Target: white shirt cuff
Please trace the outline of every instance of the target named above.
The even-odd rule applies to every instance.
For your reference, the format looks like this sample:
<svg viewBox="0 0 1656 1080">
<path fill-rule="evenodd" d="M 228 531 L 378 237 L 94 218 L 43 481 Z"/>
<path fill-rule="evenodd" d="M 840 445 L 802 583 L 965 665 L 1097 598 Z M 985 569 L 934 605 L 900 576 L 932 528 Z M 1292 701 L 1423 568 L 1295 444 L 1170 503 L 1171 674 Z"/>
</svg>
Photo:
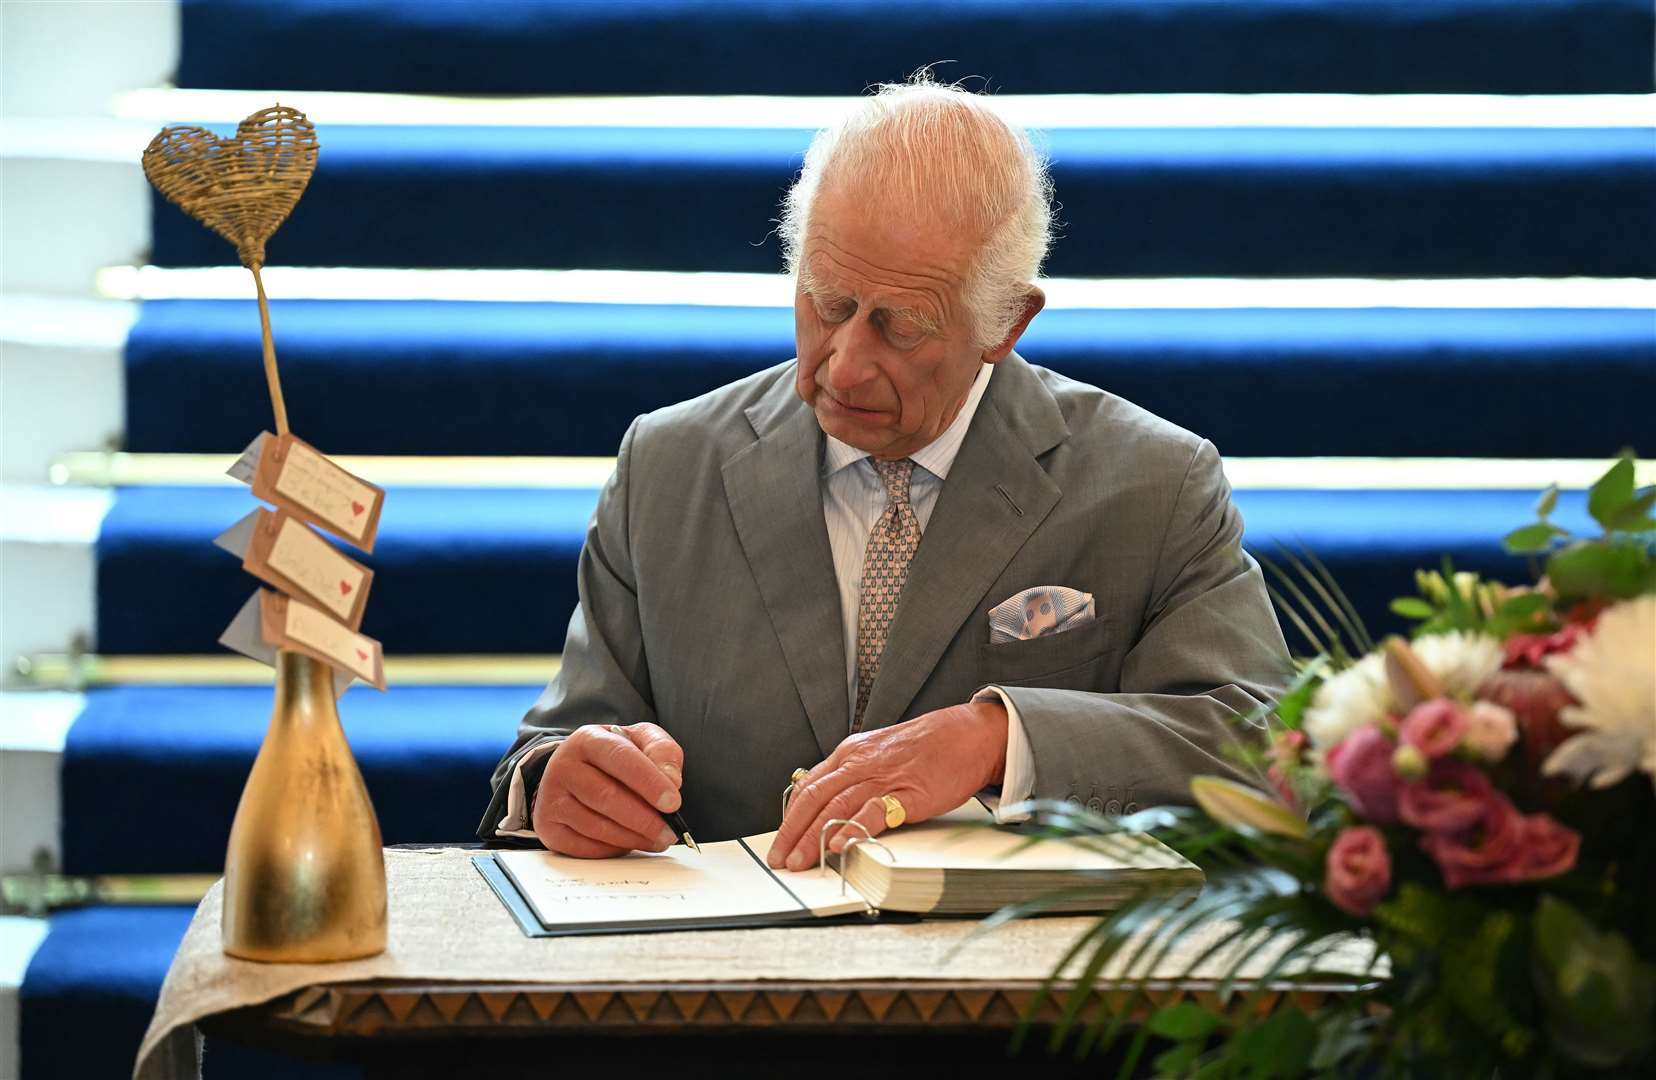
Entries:
<svg viewBox="0 0 1656 1080">
<path fill-rule="evenodd" d="M 528 795 L 523 774 L 524 767 L 550 754 L 562 740 L 551 740 L 533 748 L 521 756 L 515 766 L 509 781 L 506 810 L 496 829 L 496 835 L 531 839 L 537 838 L 529 820 L 528 807 Z"/>
<path fill-rule="evenodd" d="M 1023 726 L 1020 713 L 1010 697 L 998 688 L 990 686 L 978 691 L 972 698 L 973 703 L 999 699 L 1007 711 L 1008 723 L 1006 762 L 999 798 L 983 797 L 994 812 L 996 822 L 1002 824 L 1022 822 L 1031 817 L 1027 812 L 1007 813 L 1005 809 L 1028 799 L 1033 789 L 1035 767 L 1032 749 Z"/>
</svg>

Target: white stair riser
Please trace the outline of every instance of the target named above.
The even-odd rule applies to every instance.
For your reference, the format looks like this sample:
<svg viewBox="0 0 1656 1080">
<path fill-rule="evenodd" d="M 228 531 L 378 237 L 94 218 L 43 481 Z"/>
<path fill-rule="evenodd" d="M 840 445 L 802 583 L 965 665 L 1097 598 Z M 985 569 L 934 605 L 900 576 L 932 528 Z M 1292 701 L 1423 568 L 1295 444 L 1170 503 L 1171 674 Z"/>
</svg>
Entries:
<svg viewBox="0 0 1656 1080">
<path fill-rule="evenodd" d="M 124 369 L 120 347 L 92 347 L 8 342 L 0 343 L 0 480 L 9 483 L 45 484 L 51 462 L 62 454 L 93 448 L 118 448 L 124 425 Z"/>
<path fill-rule="evenodd" d="M 50 3 L 0 3 L 0 37 L 4 50 L 0 71 L 0 98 L 8 115 L 77 115 L 102 113 L 116 93 L 174 81 L 179 53 L 181 15 L 178 3 Z"/>
<path fill-rule="evenodd" d="M 138 161 L 116 162 L 12 157 L 0 158 L 0 185 L 6 196 L 0 203 L 0 289 L 10 292 L 56 293 L 80 296 L 91 295 L 99 267 L 148 261 L 150 218 L 147 184 Z"/>
<path fill-rule="evenodd" d="M 0 662 L 5 665 L 3 678 L 8 685 L 16 684 L 15 658 L 28 653 L 61 651 L 78 636 L 95 646 L 95 542 L 90 539 L 45 543 L 8 539 L 0 540 Z"/>
<path fill-rule="evenodd" d="M 53 869 L 61 866 L 60 837 L 60 785 L 62 751 L 20 750 L 0 745 L 0 856 L 0 875 L 31 872 L 37 852 L 46 851 Z"/>
</svg>

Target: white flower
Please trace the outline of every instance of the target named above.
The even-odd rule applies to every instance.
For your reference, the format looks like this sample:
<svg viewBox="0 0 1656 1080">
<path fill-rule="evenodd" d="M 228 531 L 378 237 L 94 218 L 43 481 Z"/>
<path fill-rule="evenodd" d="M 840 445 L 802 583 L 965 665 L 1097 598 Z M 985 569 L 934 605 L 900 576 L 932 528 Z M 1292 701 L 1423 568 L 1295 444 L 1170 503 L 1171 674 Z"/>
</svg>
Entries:
<svg viewBox="0 0 1656 1080">
<path fill-rule="evenodd" d="M 1399 711 L 1387 678 L 1384 654 L 1376 651 L 1323 683 L 1316 691 L 1303 719 L 1303 728 L 1314 749 L 1327 750 L 1364 725 L 1385 720 Z M 1442 685 L 1447 695 L 1465 700 L 1472 698 L 1477 688 L 1502 665 L 1502 646 L 1497 639 L 1482 633 L 1453 632 L 1417 638 L 1409 647 Z"/>
<path fill-rule="evenodd" d="M 1482 684 L 1502 666 L 1503 649 L 1499 640 L 1487 634 L 1458 631 L 1420 637 L 1411 643 L 1411 650 L 1439 680 L 1447 697 L 1470 700 Z"/>
<path fill-rule="evenodd" d="M 1593 632 L 1579 641 L 1570 652 L 1546 657 L 1547 667 L 1581 704 L 1564 706 L 1559 717 L 1567 726 L 1588 729 L 1561 744 L 1542 765 L 1544 775 L 1567 775 L 1598 789 L 1614 785 L 1638 768 L 1650 773 L 1656 784 L 1656 595 L 1647 595 L 1612 606 L 1601 614 Z"/>
<path fill-rule="evenodd" d="M 1314 748 L 1325 751 L 1364 725 L 1386 719 L 1393 707 L 1382 654 L 1374 652 L 1352 666 L 1328 679 L 1317 689 L 1303 719 L 1303 730 Z"/>
</svg>

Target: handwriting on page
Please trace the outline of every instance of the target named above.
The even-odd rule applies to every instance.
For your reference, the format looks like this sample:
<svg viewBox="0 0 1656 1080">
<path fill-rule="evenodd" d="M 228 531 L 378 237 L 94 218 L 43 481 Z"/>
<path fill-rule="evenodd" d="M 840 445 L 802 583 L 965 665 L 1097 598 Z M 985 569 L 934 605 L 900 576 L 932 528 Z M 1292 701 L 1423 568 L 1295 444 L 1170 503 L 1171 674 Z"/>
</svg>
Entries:
<svg viewBox="0 0 1656 1080">
<path fill-rule="evenodd" d="M 385 689 L 382 646 L 377 640 L 350 630 L 320 610 L 284 594 L 260 590 L 261 634 L 267 644 L 304 653 L 329 664 L 341 671 L 359 677 L 379 689 Z"/>
<path fill-rule="evenodd" d="M 267 512 L 261 518 L 261 533 L 274 534 L 265 552 L 261 543 L 258 548 L 264 563 L 354 630 L 359 627 L 367 587 L 371 574 L 366 568 L 345 556 L 301 522 L 281 513 L 272 515 Z"/>
<path fill-rule="evenodd" d="M 290 602 L 287 610 L 285 632 L 289 639 L 323 653 L 369 683 L 379 682 L 376 661 L 380 643 L 352 631 L 305 604 Z"/>
<path fill-rule="evenodd" d="M 378 492 L 302 443 L 293 441 L 274 484 L 276 491 L 311 511 L 349 539 L 360 541 L 366 536 L 370 520 L 369 511 L 377 508 Z"/>
<path fill-rule="evenodd" d="M 800 915 L 803 905 L 736 841 L 704 844 L 699 854 L 678 845 L 660 853 L 636 852 L 600 863 L 539 851 L 503 851 L 496 859 L 517 884 L 528 902 L 545 925 L 637 923 L 705 918 L 730 918 L 762 914 Z"/>
</svg>

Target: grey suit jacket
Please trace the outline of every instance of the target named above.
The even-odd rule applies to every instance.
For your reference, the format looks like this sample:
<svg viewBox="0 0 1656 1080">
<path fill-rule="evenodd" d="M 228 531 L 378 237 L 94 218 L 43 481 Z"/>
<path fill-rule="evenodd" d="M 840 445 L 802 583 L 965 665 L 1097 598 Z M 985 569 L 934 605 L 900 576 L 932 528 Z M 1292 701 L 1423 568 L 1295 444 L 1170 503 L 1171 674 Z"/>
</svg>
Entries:
<svg viewBox="0 0 1656 1080">
<path fill-rule="evenodd" d="M 995 371 L 917 549 L 866 711 L 866 727 L 881 727 L 969 699 L 986 684 L 1003 687 L 1020 712 L 1035 758 L 1034 796 L 1074 800 L 1111 813 L 1188 799 L 1188 779 L 1204 772 L 1248 780 L 1224 749 L 1238 737 L 1238 719 L 1281 692 L 1289 669 L 1286 648 L 1256 563 L 1239 547 L 1243 527 L 1212 444 L 1110 394 L 1029 364 L 1013 353 Z M 848 734 L 847 672 L 840 607 L 822 507 L 819 468 L 823 437 L 812 410 L 794 396 L 792 360 L 701 397 L 638 418 L 628 429 L 588 530 L 578 569 L 579 606 L 571 618 L 560 671 L 521 723 L 518 737 L 493 774 L 494 794 L 477 835 L 493 839 L 518 757 L 583 725 L 654 721 L 684 748 L 684 815 L 700 840 L 728 838 L 774 829 L 790 771 L 819 762 Z M 1068 586 L 1096 596 L 1095 622 L 1032 640 L 991 644 L 987 612 L 1003 599 L 1038 584 Z"/>
</svg>

